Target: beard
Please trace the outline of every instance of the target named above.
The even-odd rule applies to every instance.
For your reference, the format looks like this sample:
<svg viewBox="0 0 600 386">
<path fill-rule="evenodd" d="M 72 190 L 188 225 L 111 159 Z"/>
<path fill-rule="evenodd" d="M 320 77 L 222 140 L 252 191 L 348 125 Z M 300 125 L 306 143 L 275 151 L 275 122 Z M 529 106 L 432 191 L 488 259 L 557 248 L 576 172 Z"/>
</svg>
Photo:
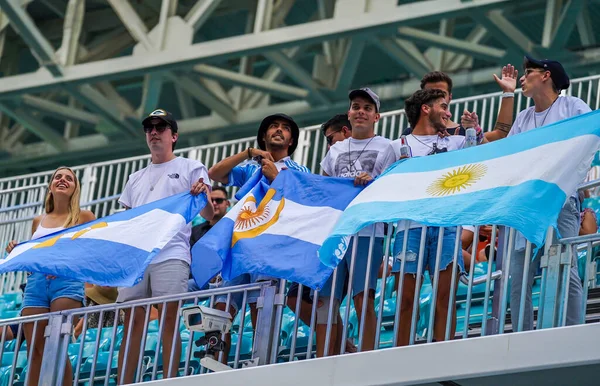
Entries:
<svg viewBox="0 0 600 386">
<path fill-rule="evenodd" d="M 440 114 L 434 118 L 430 118 L 430 122 L 433 127 L 438 131 L 442 131 L 446 129 L 446 125 L 442 119 Z"/>
</svg>

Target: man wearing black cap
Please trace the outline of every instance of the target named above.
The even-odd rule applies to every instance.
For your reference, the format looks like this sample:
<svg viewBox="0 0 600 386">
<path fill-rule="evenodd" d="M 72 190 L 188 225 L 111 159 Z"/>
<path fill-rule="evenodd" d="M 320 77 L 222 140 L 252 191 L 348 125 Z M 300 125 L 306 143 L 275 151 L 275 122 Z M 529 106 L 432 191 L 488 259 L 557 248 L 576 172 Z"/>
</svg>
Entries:
<svg viewBox="0 0 600 386">
<path fill-rule="evenodd" d="M 279 113 L 265 117 L 260 125 L 256 138 L 259 149 L 251 147 L 239 153 L 224 159 L 210 168 L 209 175 L 214 182 L 219 182 L 227 186 L 233 186 L 242 187 L 257 172 L 261 169 L 264 176 L 271 183 L 282 169 L 290 169 L 310 173 L 309 169 L 298 164 L 290 158 L 298 144 L 299 132 L 298 126 L 292 118 L 284 114 Z M 244 274 L 224 283 L 224 287 L 246 284 L 258 281 L 274 279 L 268 276 Z M 252 324 L 256 325 L 257 312 L 256 303 L 259 296 L 259 291 L 249 291 L 247 295 L 247 303 L 250 304 Z M 242 305 L 242 293 L 230 295 L 230 311 L 233 319 Z M 225 311 L 227 296 L 221 296 L 217 298 L 215 308 Z M 226 363 L 230 347 L 230 334 L 226 334 L 225 340 L 226 346 L 223 355 L 223 362 Z"/>
<path fill-rule="evenodd" d="M 378 95 L 369 88 L 355 89 L 349 93 L 350 104 L 348 112 L 348 116 L 352 129 L 351 137 L 338 142 L 331 146 L 321 165 L 324 175 L 353 178 L 356 185 L 365 185 L 385 170 L 385 153 L 391 145 L 391 140 L 375 135 L 375 125 L 380 117 L 380 103 Z M 352 277 L 350 283 L 359 321 L 363 316 L 363 305 L 365 301 L 364 332 L 361 349 L 365 352 L 374 348 L 376 328 L 376 318 L 374 306 L 374 300 L 377 277 L 382 260 L 384 228 L 382 223 L 365 228 L 360 232 Z M 332 298 L 334 315 L 331 315 L 334 329 L 332 336 L 336 336 L 336 330 L 343 327 L 336 322 L 340 303 L 345 294 L 342 290 L 344 281 L 351 265 L 352 241 L 346 255 L 337 268 L 336 283 L 332 283 L 333 275 L 327 282 L 319 293 L 320 305 L 317 310 L 317 353 L 324 353 L 329 305 Z M 373 233 L 375 237 L 372 255 L 370 252 L 370 237 Z M 331 344 L 326 353 L 334 353 Z M 368 290 L 365 297 L 365 286 Z"/>
<path fill-rule="evenodd" d="M 263 175 L 270 181 L 274 180 L 280 170 L 284 168 L 306 172 L 310 172 L 307 168 L 298 164 L 290 158 L 298 144 L 299 130 L 298 126 L 292 118 L 284 114 L 279 113 L 266 117 L 260 125 L 257 136 L 258 149 L 251 147 L 237 154 L 224 159 L 210 168 L 209 173 L 210 178 L 227 186 L 243 186 L 257 170 L 262 168 Z"/>
<path fill-rule="evenodd" d="M 526 55 L 524 62 L 524 74 L 520 79 L 524 95 L 533 99 L 534 105 L 520 112 L 517 116 L 508 136 L 514 135 L 556 122 L 565 119 L 590 112 L 590 108 L 585 102 L 578 98 L 570 96 L 561 96 L 560 91 L 568 88 L 570 84 L 569 78 L 561 64 L 553 60 L 536 60 Z M 524 267 L 526 240 L 519 232 L 515 240 L 515 253 L 510 266 L 510 274 L 512 278 L 510 304 L 514 327 L 518 318 Z M 573 253 L 573 260 L 570 272 L 569 294 L 567 310 L 567 325 L 573 325 L 582 323 L 583 310 L 582 305 L 582 297 L 583 291 L 577 268 L 576 258 L 577 254 Z M 579 200 L 575 191 L 565 204 L 560 212 L 557 225 L 561 237 L 573 237 L 579 235 Z M 529 267 L 529 279 L 527 285 L 523 330 L 533 330 L 532 286 L 534 276 L 540 264 L 540 257 L 544 247 L 540 251 Z"/>
<path fill-rule="evenodd" d="M 146 167 L 130 175 L 119 201 L 126 208 L 133 208 L 177 194 L 187 191 L 194 195 L 210 192 L 210 188 L 204 183 L 209 179 L 206 167 L 198 161 L 175 156 L 173 152 L 178 138 L 177 123 L 170 112 L 157 108 L 142 123 L 151 156 L 151 163 Z M 117 302 L 121 302 L 187 292 L 191 258 L 189 242 L 192 224 L 188 224 L 156 254 L 145 272 L 142 280 L 136 286 L 119 288 Z M 145 318 L 145 308 L 139 307 L 134 310 L 132 329 L 124 329 L 124 343 L 130 337 L 126 368 L 122 367 L 125 356 L 125 344 L 121 345 L 118 370 L 119 376 L 118 383 L 132 383 L 138 361 Z M 162 334 L 164 371 L 165 378 L 177 375 L 179 360 L 175 359 L 169 368 L 171 349 L 175 344 L 173 358 L 180 358 L 181 342 L 178 334 L 173 334 L 178 325 L 178 302 L 167 303 L 165 315 L 164 329 Z M 213 216 L 213 206 L 210 200 L 201 212 L 201 216 L 209 221 Z M 130 327 L 131 308 L 126 311 L 125 325 Z M 158 305 L 161 313 L 162 305 Z"/>
</svg>

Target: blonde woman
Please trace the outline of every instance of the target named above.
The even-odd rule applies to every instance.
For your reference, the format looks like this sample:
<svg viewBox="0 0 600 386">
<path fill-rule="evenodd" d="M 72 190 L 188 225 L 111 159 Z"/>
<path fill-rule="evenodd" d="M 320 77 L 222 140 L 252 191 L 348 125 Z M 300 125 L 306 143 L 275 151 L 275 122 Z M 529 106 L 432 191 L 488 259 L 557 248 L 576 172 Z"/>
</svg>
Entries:
<svg viewBox="0 0 600 386">
<path fill-rule="evenodd" d="M 72 169 L 65 167 L 59 167 L 53 174 L 49 182 L 44 207 L 44 213 L 34 218 L 32 226 L 32 239 L 37 239 L 73 226 L 95 220 L 94 214 L 87 210 L 80 209 L 80 184 Z M 21 316 L 30 316 L 82 307 L 84 299 L 84 284 L 75 280 L 34 272 L 29 276 L 24 294 L 23 307 L 21 311 Z M 33 349 L 28 371 L 29 375 L 28 385 L 38 385 L 43 352 L 45 343 L 44 332 L 47 322 L 41 322 L 36 326 L 34 345 L 28 344 L 28 350 Z M 70 363 L 67 359 L 63 385 L 72 385 L 72 371 Z M 29 323 L 24 326 L 25 340 L 32 343 L 34 324 Z M 6 249 L 9 254 L 18 242 L 12 240 Z"/>
</svg>

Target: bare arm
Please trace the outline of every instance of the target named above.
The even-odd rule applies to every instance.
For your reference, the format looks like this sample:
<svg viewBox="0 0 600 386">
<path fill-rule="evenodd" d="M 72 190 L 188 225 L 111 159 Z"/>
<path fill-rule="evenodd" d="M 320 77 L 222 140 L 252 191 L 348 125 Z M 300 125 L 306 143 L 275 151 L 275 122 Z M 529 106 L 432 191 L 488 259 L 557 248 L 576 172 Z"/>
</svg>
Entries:
<svg viewBox="0 0 600 386">
<path fill-rule="evenodd" d="M 491 142 L 500 139 L 505 138 L 508 134 L 512 126 L 514 114 L 514 97 L 502 97 L 501 104 L 497 119 L 493 130 L 484 135 L 487 141 Z M 504 93 L 514 93 L 518 76 L 518 70 L 514 68 L 515 67 L 509 64 L 503 67 L 502 72 L 502 77 L 500 78 L 494 74 L 494 78 L 497 83 Z"/>
<path fill-rule="evenodd" d="M 261 156 L 272 161 L 274 161 L 270 153 L 254 148 L 250 148 L 239 153 L 224 159 L 211 167 L 208 172 L 210 179 L 223 184 L 227 184 L 229 181 L 229 174 L 233 168 L 249 158 L 248 156 L 251 155 L 251 157 Z"/>
</svg>

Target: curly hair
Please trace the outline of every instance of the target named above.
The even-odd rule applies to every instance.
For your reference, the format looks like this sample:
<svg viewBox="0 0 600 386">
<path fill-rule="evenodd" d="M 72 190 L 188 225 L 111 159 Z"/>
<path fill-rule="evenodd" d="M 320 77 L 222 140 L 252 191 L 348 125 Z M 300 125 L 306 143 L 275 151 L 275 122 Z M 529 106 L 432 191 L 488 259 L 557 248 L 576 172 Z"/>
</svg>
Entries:
<svg viewBox="0 0 600 386">
<path fill-rule="evenodd" d="M 437 89 L 427 89 L 423 90 L 419 90 L 412 94 L 409 98 L 405 100 L 405 113 L 412 128 L 414 129 L 418 122 L 420 117 L 421 110 L 421 106 L 425 104 L 431 106 L 435 100 L 446 97 L 444 91 Z"/>
</svg>

